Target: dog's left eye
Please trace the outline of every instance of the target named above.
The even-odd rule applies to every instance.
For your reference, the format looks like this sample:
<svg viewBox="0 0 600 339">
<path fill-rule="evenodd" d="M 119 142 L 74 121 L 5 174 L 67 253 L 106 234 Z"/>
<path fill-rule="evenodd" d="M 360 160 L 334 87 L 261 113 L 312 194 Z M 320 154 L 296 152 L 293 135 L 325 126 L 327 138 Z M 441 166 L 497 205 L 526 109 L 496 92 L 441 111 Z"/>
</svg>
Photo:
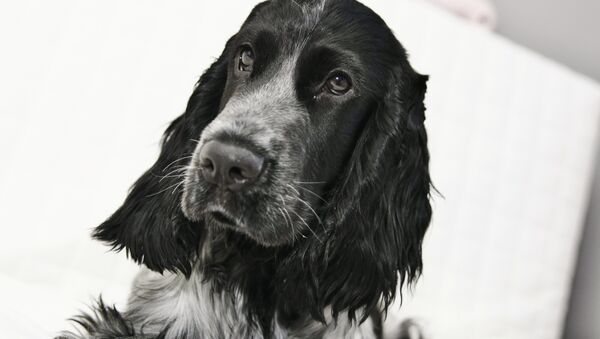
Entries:
<svg viewBox="0 0 600 339">
<path fill-rule="evenodd" d="M 325 85 L 326 89 L 331 93 L 335 95 L 342 95 L 348 92 L 352 88 L 352 83 L 349 77 L 345 74 L 340 72 L 341 73 L 336 73 L 331 76 L 327 81 Z"/>
<path fill-rule="evenodd" d="M 245 46 L 240 50 L 239 59 L 239 63 L 238 67 L 240 71 L 247 72 L 251 72 L 254 64 L 255 56 L 253 50 L 249 46 Z"/>
</svg>

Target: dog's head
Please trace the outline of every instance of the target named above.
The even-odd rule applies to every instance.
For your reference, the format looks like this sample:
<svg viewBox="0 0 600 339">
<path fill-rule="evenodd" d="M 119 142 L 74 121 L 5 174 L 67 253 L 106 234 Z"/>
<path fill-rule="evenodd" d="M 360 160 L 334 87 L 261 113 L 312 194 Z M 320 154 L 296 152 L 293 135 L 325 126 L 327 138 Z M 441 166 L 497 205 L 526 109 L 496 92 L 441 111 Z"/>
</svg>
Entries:
<svg viewBox="0 0 600 339">
<path fill-rule="evenodd" d="M 167 129 L 158 161 L 136 182 L 122 207 L 95 231 L 95 237 L 127 251 L 132 258 L 154 270 L 178 270 L 188 274 L 201 246 L 200 240 L 205 232 L 234 232 L 263 247 L 273 248 L 288 247 L 293 253 L 278 274 L 313 280 L 315 298 L 338 309 L 366 306 L 366 292 L 370 303 L 393 298 L 399 272 L 401 281 L 416 278 L 421 268 L 421 243 L 430 219 L 428 157 L 423 101 L 427 78 L 416 73 L 409 64 L 404 50 L 380 17 L 358 2 L 349 0 L 275 0 L 260 4 L 252 12 L 238 33 L 229 40 L 222 55 L 199 80 L 186 109 Z M 336 292 L 345 293 L 343 297 L 335 297 Z"/>
</svg>

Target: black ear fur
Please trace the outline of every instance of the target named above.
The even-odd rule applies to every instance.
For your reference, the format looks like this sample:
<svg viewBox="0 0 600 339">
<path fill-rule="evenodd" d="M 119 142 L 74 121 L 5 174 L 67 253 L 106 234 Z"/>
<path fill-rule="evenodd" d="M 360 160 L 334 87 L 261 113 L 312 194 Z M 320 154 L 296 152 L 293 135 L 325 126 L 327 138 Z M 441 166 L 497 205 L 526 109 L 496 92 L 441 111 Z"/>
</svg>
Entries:
<svg viewBox="0 0 600 339">
<path fill-rule="evenodd" d="M 407 64 L 396 72 L 385 98 L 367 123 L 341 180 L 336 185 L 329 197 L 332 204 L 327 208 L 324 220 L 328 230 L 324 243 L 309 241 L 295 249 L 299 267 L 292 262 L 286 263 L 287 269 L 279 274 L 290 281 L 304 281 L 303 290 L 307 290 L 303 300 L 293 300 L 286 307 L 307 307 L 314 318 L 325 322 L 323 311 L 329 305 L 335 318 L 343 311 L 347 311 L 351 319 L 365 320 L 374 308 L 383 306 L 384 311 L 395 298 L 397 287 L 413 281 L 419 276 L 422 267 L 421 244 L 431 218 L 429 160 L 426 131 L 424 125 L 424 99 L 427 77 L 419 75 Z"/>
<path fill-rule="evenodd" d="M 326 264 L 320 267 L 320 297 L 325 305 L 331 305 L 334 316 L 341 311 L 347 309 L 351 318 L 355 316 L 354 312 L 360 310 L 365 318 L 381 302 L 385 309 L 393 300 L 399 283 L 400 288 L 418 277 L 422 269 L 421 248 L 423 238 L 431 219 L 429 160 L 426 131 L 424 125 L 425 114 L 424 99 L 427 77 L 419 75 L 407 63 L 404 69 L 397 71 L 385 100 L 368 123 L 346 172 L 346 179 L 336 193 L 338 197 L 330 200 L 342 202 L 331 208 L 333 214 L 326 219 L 334 226 L 323 253 Z"/>
<path fill-rule="evenodd" d="M 199 138 L 201 132 L 218 113 L 221 98 L 227 78 L 227 60 L 225 51 L 222 56 L 201 76 L 189 101 L 185 113 L 172 122 L 165 132 L 159 157 L 155 164 L 137 180 L 131 189 L 124 203 L 112 216 L 93 231 L 93 237 L 109 244 L 116 251 L 125 250 L 134 261 L 145 264 L 149 268 L 158 272 L 169 271 L 180 271 L 187 275 L 191 274 L 191 264 L 196 254 L 203 228 L 200 224 L 192 223 L 184 217 L 180 207 L 182 184 L 181 169 L 188 164 L 196 143 L 194 139 Z"/>
</svg>

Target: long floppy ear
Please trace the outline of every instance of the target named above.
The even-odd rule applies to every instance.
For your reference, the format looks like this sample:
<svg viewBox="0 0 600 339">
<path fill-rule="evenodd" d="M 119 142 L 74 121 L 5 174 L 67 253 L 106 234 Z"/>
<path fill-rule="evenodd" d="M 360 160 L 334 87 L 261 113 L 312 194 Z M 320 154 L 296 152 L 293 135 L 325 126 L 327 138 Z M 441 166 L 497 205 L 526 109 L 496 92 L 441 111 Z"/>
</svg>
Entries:
<svg viewBox="0 0 600 339">
<path fill-rule="evenodd" d="M 161 152 L 155 164 L 138 179 L 131 189 L 123 205 L 107 220 L 94 230 L 93 237 L 109 244 L 116 251 L 125 250 L 134 261 L 145 264 L 149 268 L 158 272 L 169 271 L 180 271 L 187 275 L 191 274 L 191 264 L 197 252 L 200 237 L 203 229 L 202 225 L 191 222 L 184 217 L 180 207 L 182 192 L 183 171 L 189 162 L 196 143 L 202 131 L 218 113 L 220 102 L 227 78 L 227 59 L 225 53 L 201 76 L 189 101 L 185 113 L 172 122 L 163 136 Z"/>
<path fill-rule="evenodd" d="M 296 257 L 304 258 L 299 279 L 306 279 L 306 288 L 312 301 L 306 304 L 314 318 L 324 320 L 322 310 L 329 305 L 334 317 L 346 310 L 351 319 L 365 320 L 374 308 L 381 306 L 386 309 L 395 297 L 398 286 L 411 282 L 419 276 L 422 266 L 421 251 L 423 238 L 431 219 L 429 160 L 426 131 L 424 125 L 424 99 L 427 77 L 418 74 L 406 63 L 396 71 L 385 97 L 367 123 L 341 179 L 328 197 L 333 205 L 328 206 L 324 219 L 329 233 L 324 243 L 311 242 Z"/>
</svg>

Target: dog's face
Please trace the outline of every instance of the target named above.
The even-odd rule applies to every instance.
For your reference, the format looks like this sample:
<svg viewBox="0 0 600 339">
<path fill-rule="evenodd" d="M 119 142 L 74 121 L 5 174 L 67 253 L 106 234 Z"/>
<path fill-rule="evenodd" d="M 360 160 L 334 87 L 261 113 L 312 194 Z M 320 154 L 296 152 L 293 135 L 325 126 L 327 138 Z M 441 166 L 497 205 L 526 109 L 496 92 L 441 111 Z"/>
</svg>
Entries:
<svg viewBox="0 0 600 339">
<path fill-rule="evenodd" d="M 427 140 L 423 103 L 427 77 L 417 74 L 409 64 L 404 50 L 380 17 L 355 0 L 271 0 L 256 6 L 237 34 L 228 41 L 222 55 L 201 77 L 188 103 L 185 113 L 172 122 L 166 132 L 158 160 L 135 184 L 124 203 L 110 218 L 95 230 L 94 237 L 109 243 L 117 250 L 125 249 L 134 260 L 156 271 L 170 270 L 190 274 L 200 252 L 219 251 L 227 266 L 238 259 L 236 274 L 254 269 L 270 273 L 273 285 L 282 282 L 276 293 L 286 293 L 289 304 L 307 309 L 318 319 L 326 305 L 334 312 L 369 310 L 383 301 L 387 306 L 394 296 L 397 284 L 416 279 L 421 269 L 421 244 L 431 216 Z M 254 254 L 268 252 L 267 259 L 250 263 L 252 256 L 240 256 L 253 250 Z M 231 283 L 248 283 L 245 278 Z"/>
<path fill-rule="evenodd" d="M 381 29 L 373 29 L 371 13 L 351 3 L 318 3 L 303 7 L 290 1 L 265 4 L 257 9 L 230 42 L 225 54 L 227 62 L 227 79 L 216 118 L 206 128 L 193 131 L 195 139 L 199 139 L 186 175 L 182 205 L 185 216 L 194 221 L 204 221 L 208 227 L 226 227 L 245 234 L 263 245 L 278 245 L 291 242 L 303 235 L 310 236 L 313 227 L 322 227 L 319 215 L 326 191 L 340 175 L 347 162 L 368 117 L 372 115 L 377 102 L 385 93 L 384 85 L 391 79 L 382 56 L 394 56 L 395 41 L 392 36 L 382 36 Z M 363 10 L 358 16 L 349 9 Z"/>
</svg>

